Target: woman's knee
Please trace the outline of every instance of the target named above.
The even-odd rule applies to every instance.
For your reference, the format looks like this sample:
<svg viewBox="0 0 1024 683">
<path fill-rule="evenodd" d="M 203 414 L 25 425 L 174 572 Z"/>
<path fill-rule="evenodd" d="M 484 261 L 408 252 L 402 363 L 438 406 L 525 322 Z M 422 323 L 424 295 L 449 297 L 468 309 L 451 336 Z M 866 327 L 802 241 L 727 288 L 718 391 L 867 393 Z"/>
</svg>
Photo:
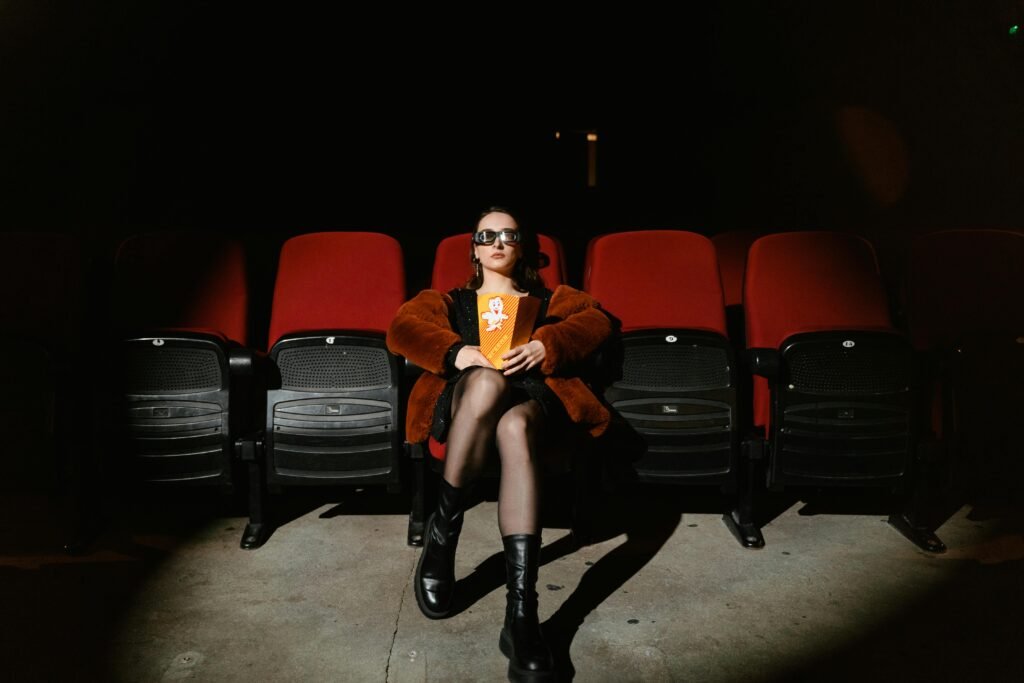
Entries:
<svg viewBox="0 0 1024 683">
<path fill-rule="evenodd" d="M 510 387 L 506 378 L 500 373 L 484 369 L 472 372 L 465 379 L 465 385 L 459 396 L 458 409 L 461 413 L 467 406 L 474 415 L 481 416 L 491 413 L 495 413 L 503 407 L 510 394 Z"/>
<path fill-rule="evenodd" d="M 533 401 L 523 404 L 519 404 L 506 411 L 499 420 L 496 429 L 496 438 L 500 449 L 503 444 L 510 446 L 520 443 L 527 446 L 531 445 L 542 418 L 541 410 Z M 514 449 L 519 452 L 523 452 L 528 449 Z"/>
</svg>

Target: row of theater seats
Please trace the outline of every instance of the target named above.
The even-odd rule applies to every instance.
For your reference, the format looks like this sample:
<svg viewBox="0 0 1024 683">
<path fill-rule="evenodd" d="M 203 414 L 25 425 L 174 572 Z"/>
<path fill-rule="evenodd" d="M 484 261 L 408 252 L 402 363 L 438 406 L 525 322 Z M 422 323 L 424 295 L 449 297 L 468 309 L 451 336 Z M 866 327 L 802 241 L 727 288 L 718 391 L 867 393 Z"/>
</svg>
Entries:
<svg viewBox="0 0 1024 683">
<path fill-rule="evenodd" d="M 1000 231 L 949 231 L 922 236 L 913 243 L 899 306 L 906 330 L 894 324 L 874 249 L 860 236 L 826 232 L 780 233 L 759 238 L 734 232 L 712 240 L 690 232 L 663 230 L 597 236 L 587 247 L 583 285 L 621 325 L 621 346 L 603 353 L 604 396 L 645 444 L 636 467 L 642 481 L 718 485 L 735 499 L 724 521 L 747 548 L 763 546 L 754 494 L 764 483 L 774 489 L 796 486 L 881 488 L 903 493 L 890 519 L 904 534 L 930 552 L 944 548 L 921 513 L 930 480 L 923 471 L 949 443 L 959 452 L 1013 448 L 1012 422 L 1024 403 L 1024 308 L 1020 299 L 1024 234 Z M 407 297 L 401 247 L 393 238 L 375 232 L 302 234 L 285 242 L 280 253 L 265 350 L 249 345 L 250 298 L 245 255 L 239 243 L 210 235 L 158 233 L 130 237 L 118 249 L 110 292 L 111 364 L 97 366 L 112 390 L 110 420 L 91 414 L 97 446 L 139 483 L 234 485 L 237 465 L 247 474 L 250 518 L 242 547 L 258 547 L 268 535 L 267 492 L 285 485 L 376 484 L 398 487 L 406 451 L 417 473 L 408 536 L 414 544 L 423 530 L 425 466 L 443 461 L 440 444 L 402 444 L 403 397 L 412 377 L 382 342 L 393 313 Z M 81 437 L 84 411 L 63 410 L 78 364 L 71 361 L 79 323 L 68 303 L 78 294 L 73 240 L 49 236 L 48 242 L 7 234 L 10 272 L 33 271 L 18 287 L 7 286 L 5 346 L 27 361 L 8 371 L 8 417 L 35 406 L 51 419 L 37 423 L 55 451 Z M 437 248 L 431 286 L 445 291 L 466 281 L 468 234 L 445 238 Z M 558 241 L 542 235 L 541 249 L 549 259 L 541 274 L 550 288 L 566 281 L 564 254 Z M 728 327 L 729 311 L 742 310 L 742 328 Z"/>
</svg>

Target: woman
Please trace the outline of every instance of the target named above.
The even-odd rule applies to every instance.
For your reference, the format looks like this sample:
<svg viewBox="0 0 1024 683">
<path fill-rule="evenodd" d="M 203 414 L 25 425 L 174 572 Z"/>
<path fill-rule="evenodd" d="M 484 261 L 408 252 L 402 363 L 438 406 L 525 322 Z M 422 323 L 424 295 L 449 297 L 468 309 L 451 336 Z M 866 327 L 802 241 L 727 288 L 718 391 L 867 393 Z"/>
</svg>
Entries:
<svg viewBox="0 0 1024 683">
<path fill-rule="evenodd" d="M 503 207 L 491 207 L 481 214 L 472 239 L 470 258 L 476 272 L 464 288 L 445 293 L 428 289 L 400 307 L 386 338 L 389 349 L 426 369 L 411 391 L 406 424 L 407 442 L 423 442 L 431 435 L 447 445 L 437 509 L 426 522 L 423 549 L 413 582 L 420 610 L 429 618 L 444 618 L 451 613 L 455 585 L 454 560 L 468 490 L 478 475 L 495 446 L 502 466 L 498 500 L 498 521 L 505 552 L 507 575 L 507 609 L 499 647 L 510 660 L 510 680 L 546 680 L 553 675 L 552 657 L 538 627 L 536 586 L 540 551 L 538 434 L 571 421 L 599 436 L 608 425 L 609 412 L 572 370 L 598 347 L 611 332 L 611 322 L 591 296 L 562 284 L 554 292 L 544 287 L 538 273 L 539 252 L 536 238 Z M 507 320 L 497 298 L 517 304 L 518 312 L 537 310 L 529 341 L 508 350 L 493 364 L 481 351 L 480 339 Z"/>
</svg>

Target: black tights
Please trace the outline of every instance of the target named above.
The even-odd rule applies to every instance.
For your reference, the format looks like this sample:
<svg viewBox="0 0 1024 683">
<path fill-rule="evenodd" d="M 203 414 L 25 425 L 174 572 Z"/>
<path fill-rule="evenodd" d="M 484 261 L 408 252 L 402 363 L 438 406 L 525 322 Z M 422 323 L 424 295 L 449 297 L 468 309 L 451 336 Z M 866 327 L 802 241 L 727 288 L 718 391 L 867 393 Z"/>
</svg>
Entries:
<svg viewBox="0 0 1024 683">
<path fill-rule="evenodd" d="M 543 426 L 544 414 L 536 399 L 510 406 L 512 398 L 511 388 L 505 376 L 494 370 L 480 368 L 465 374 L 455 386 L 452 405 L 452 417 L 447 439 L 444 478 L 454 487 L 465 487 L 472 483 L 482 470 L 493 443 L 497 446 L 501 465 L 498 507 L 499 530 L 502 536 L 517 534 L 536 534 L 538 530 L 539 496 L 539 477 L 536 453 L 536 436 Z"/>
</svg>

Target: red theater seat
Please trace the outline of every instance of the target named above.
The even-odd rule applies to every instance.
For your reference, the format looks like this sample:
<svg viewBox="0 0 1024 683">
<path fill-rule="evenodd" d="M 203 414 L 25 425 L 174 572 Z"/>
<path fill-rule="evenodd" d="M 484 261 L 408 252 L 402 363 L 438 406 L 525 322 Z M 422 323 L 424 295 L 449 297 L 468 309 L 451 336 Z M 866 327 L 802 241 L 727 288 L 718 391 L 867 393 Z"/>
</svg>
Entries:
<svg viewBox="0 0 1024 683">
<path fill-rule="evenodd" d="M 768 446 L 768 484 L 774 489 L 798 485 L 821 487 L 846 486 L 904 488 L 913 477 L 917 444 L 914 410 L 917 397 L 916 362 L 909 342 L 891 326 L 887 300 L 872 245 L 856 235 L 827 232 L 797 232 L 764 236 L 752 244 L 748 257 L 744 291 L 748 356 L 755 371 L 754 424 L 765 432 Z M 937 551 L 945 549 L 932 532 L 901 513 L 890 518 L 894 525 L 925 550 Z"/>
<path fill-rule="evenodd" d="M 897 334 L 891 324 L 887 300 L 872 247 L 866 240 L 854 235 L 824 232 L 799 232 L 765 236 L 751 246 L 747 264 L 744 291 L 747 344 L 749 348 L 779 348 L 788 337 L 795 334 L 849 329 Z M 754 395 L 754 425 L 767 428 L 770 422 L 770 398 L 767 379 L 755 378 Z"/>
<path fill-rule="evenodd" d="M 405 280 L 402 251 L 398 242 L 385 234 L 366 232 L 321 232 L 292 237 L 281 248 L 270 321 L 265 421 L 262 452 L 250 458 L 250 522 L 243 535 L 242 548 L 256 548 L 264 542 L 270 529 L 261 490 L 263 479 L 272 490 L 285 485 L 318 485 L 379 484 L 395 487 L 399 484 L 399 456 L 402 452 L 398 363 L 385 347 L 384 336 L 395 312 L 405 299 Z"/>
<path fill-rule="evenodd" d="M 137 478 L 145 482 L 215 484 L 227 488 L 231 486 L 232 437 L 244 429 L 248 413 L 243 406 L 249 392 L 240 390 L 251 368 L 251 353 L 244 348 L 248 340 L 248 289 L 245 257 L 240 243 L 214 235 L 182 232 L 157 232 L 132 236 L 121 243 L 115 257 L 110 316 L 115 335 L 122 341 L 117 370 L 118 386 L 119 439 Z"/>
<path fill-rule="evenodd" d="M 641 481 L 664 483 L 713 484 L 735 493 L 736 487 L 739 434 L 735 355 L 726 333 L 725 309 L 715 246 L 708 238 L 687 231 L 651 230 L 602 235 L 589 243 L 585 268 L 585 287 L 621 325 L 622 359 L 621 372 L 604 392 L 607 400 L 642 437 L 647 450 L 635 465 Z M 745 545 L 755 547 L 762 543 L 755 529 L 742 530 L 727 516 L 730 528 Z"/>
</svg>

